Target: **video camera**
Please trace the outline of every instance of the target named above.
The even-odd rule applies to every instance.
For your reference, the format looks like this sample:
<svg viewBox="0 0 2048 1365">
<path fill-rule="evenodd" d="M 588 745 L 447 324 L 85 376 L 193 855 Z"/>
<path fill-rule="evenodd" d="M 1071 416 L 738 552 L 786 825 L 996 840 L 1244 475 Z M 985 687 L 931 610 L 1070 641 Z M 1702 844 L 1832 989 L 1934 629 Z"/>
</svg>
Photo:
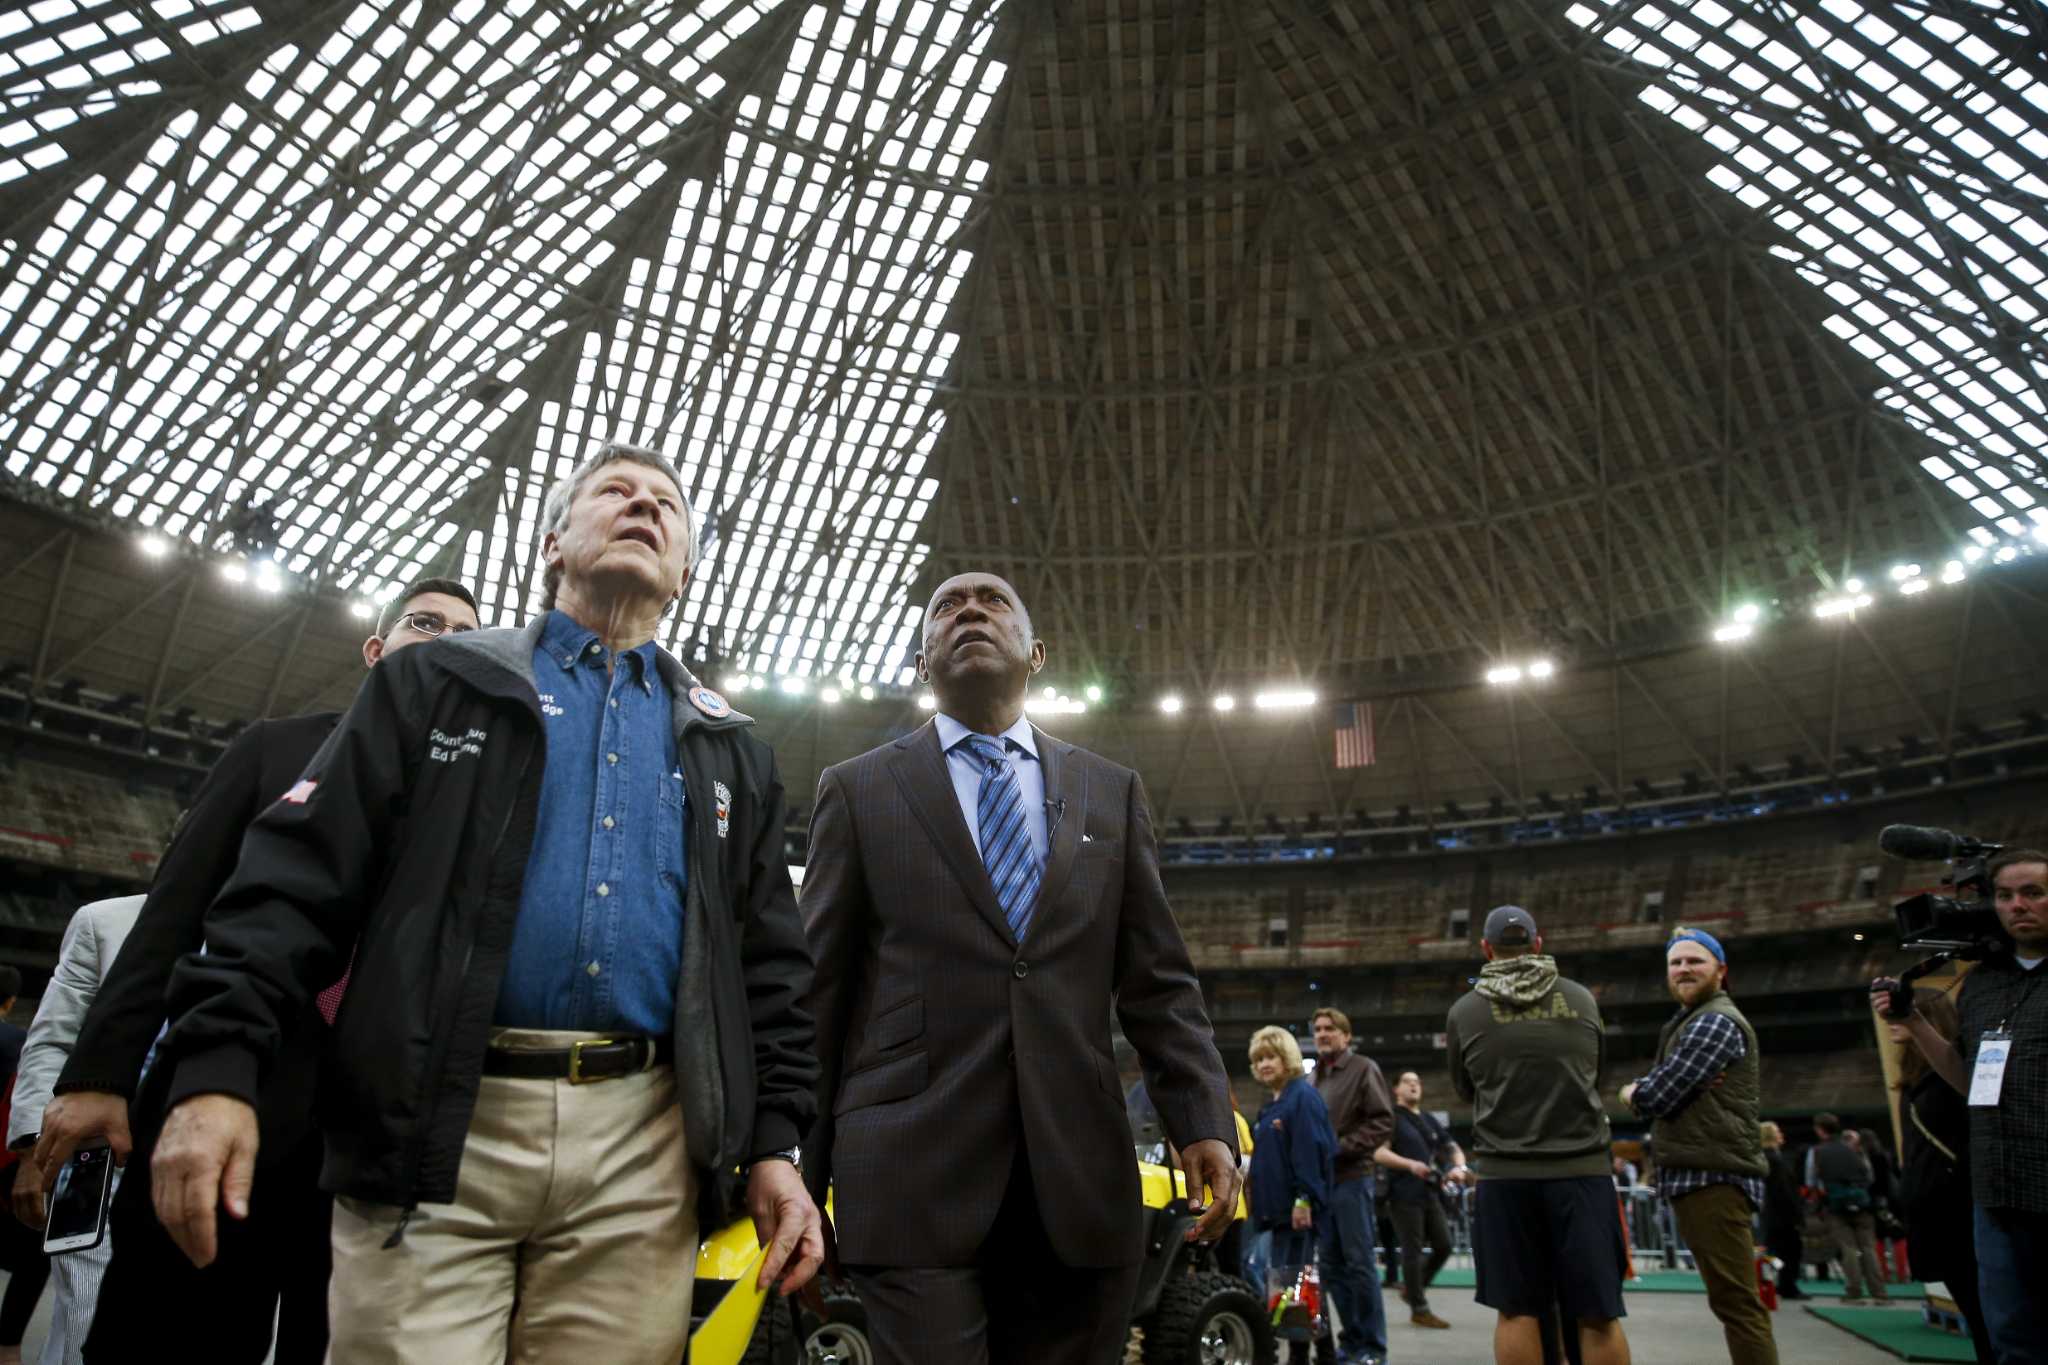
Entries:
<svg viewBox="0 0 2048 1365">
<path fill-rule="evenodd" d="M 1880 849 L 1892 856 L 1911 861 L 1945 861 L 1949 865 L 1940 882 L 1950 894 L 1922 893 L 1894 905 L 1900 943 L 1903 948 L 1936 951 L 1944 960 L 1980 958 L 2011 946 L 1993 906 L 1987 863 L 2004 846 L 1934 828 L 1892 824 L 1880 832 Z"/>
</svg>

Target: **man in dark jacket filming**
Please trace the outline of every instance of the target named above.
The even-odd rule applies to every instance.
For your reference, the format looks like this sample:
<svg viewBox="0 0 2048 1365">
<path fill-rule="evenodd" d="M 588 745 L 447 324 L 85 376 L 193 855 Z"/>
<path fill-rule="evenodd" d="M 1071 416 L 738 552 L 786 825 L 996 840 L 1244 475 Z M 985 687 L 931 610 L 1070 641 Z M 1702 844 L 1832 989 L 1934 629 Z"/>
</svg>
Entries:
<svg viewBox="0 0 2048 1365">
<path fill-rule="evenodd" d="M 170 985 L 170 1108 L 152 1165 L 159 1219 L 197 1264 L 214 1256 L 219 1206 L 238 1219 L 249 1209 L 257 1131 L 251 1100 L 277 1051 L 280 1027 L 348 966 L 351 980 L 329 1036 L 318 1107 L 327 1149 L 322 1184 L 335 1193 L 332 1359 L 673 1362 L 683 1353 L 699 1220 L 744 1202 L 769 1250 L 759 1280 L 796 1289 L 822 1257 L 819 1217 L 792 1162 L 813 1108 L 813 1035 L 802 1005 L 812 972 L 783 853 L 784 798 L 771 754 L 730 707 L 652 641 L 688 578 L 694 525 L 674 467 L 651 451 L 605 445 L 550 493 L 544 513 L 545 613 L 523 630 L 486 630 L 384 661 L 297 784 L 251 825 L 238 869 L 207 916 L 207 951 L 181 962 Z"/>
</svg>

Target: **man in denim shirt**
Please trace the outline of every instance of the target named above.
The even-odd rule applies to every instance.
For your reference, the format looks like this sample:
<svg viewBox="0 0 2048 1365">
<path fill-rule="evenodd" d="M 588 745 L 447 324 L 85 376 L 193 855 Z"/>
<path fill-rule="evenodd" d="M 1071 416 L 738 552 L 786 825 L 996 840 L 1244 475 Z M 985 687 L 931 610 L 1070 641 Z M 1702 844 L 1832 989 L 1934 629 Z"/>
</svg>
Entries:
<svg viewBox="0 0 2048 1365">
<path fill-rule="evenodd" d="M 746 1208 L 768 1249 L 758 1282 L 800 1287 L 822 1258 L 821 1219 L 792 1163 L 814 1109 L 815 1046 L 803 1000 L 812 976 L 783 850 L 785 803 L 771 753 L 742 717 L 652 640 L 686 583 L 695 542 L 675 468 L 653 451 L 606 445 L 551 491 L 545 510 L 543 615 L 523 630 L 482 630 L 379 669 L 298 785 L 251 825 L 236 873 L 207 915 L 208 955 L 182 960 L 169 989 L 178 1023 L 164 1041 L 173 1105 L 152 1168 L 153 1199 L 166 1229 L 197 1265 L 215 1255 L 219 1207 L 246 1216 L 256 1133 L 246 1096 L 276 1050 L 277 1019 L 354 960 L 320 1080 L 325 1186 L 334 1191 L 331 1359 L 357 1365 L 446 1360 L 671 1365 L 684 1354 L 698 1227 Z"/>
</svg>

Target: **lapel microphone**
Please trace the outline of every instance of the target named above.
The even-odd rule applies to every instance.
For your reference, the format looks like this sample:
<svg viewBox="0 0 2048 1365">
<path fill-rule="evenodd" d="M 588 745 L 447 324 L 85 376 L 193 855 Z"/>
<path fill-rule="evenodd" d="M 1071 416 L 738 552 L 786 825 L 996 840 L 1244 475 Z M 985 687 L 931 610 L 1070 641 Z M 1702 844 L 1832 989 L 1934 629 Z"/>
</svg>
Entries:
<svg viewBox="0 0 2048 1365">
<path fill-rule="evenodd" d="M 1064 797 L 1055 799 L 1050 797 L 1043 802 L 1044 808 L 1049 821 L 1047 834 L 1048 844 L 1058 827 L 1059 823 L 1065 812 L 1067 803 Z"/>
</svg>

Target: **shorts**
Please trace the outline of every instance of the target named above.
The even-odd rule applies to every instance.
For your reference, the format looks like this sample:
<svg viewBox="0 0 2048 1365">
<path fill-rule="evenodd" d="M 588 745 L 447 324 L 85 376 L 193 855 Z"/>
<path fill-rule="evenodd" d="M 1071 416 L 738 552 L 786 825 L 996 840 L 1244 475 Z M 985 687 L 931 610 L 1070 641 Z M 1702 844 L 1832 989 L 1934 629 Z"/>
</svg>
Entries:
<svg viewBox="0 0 2048 1365">
<path fill-rule="evenodd" d="M 1537 1316 L 1559 1305 L 1569 1320 L 1609 1320 L 1625 1317 L 1621 1291 L 1627 1255 L 1613 1181 L 1607 1174 L 1559 1179 L 1481 1179 L 1475 1193 L 1472 1230 L 1477 1302 L 1512 1316 Z"/>
</svg>

